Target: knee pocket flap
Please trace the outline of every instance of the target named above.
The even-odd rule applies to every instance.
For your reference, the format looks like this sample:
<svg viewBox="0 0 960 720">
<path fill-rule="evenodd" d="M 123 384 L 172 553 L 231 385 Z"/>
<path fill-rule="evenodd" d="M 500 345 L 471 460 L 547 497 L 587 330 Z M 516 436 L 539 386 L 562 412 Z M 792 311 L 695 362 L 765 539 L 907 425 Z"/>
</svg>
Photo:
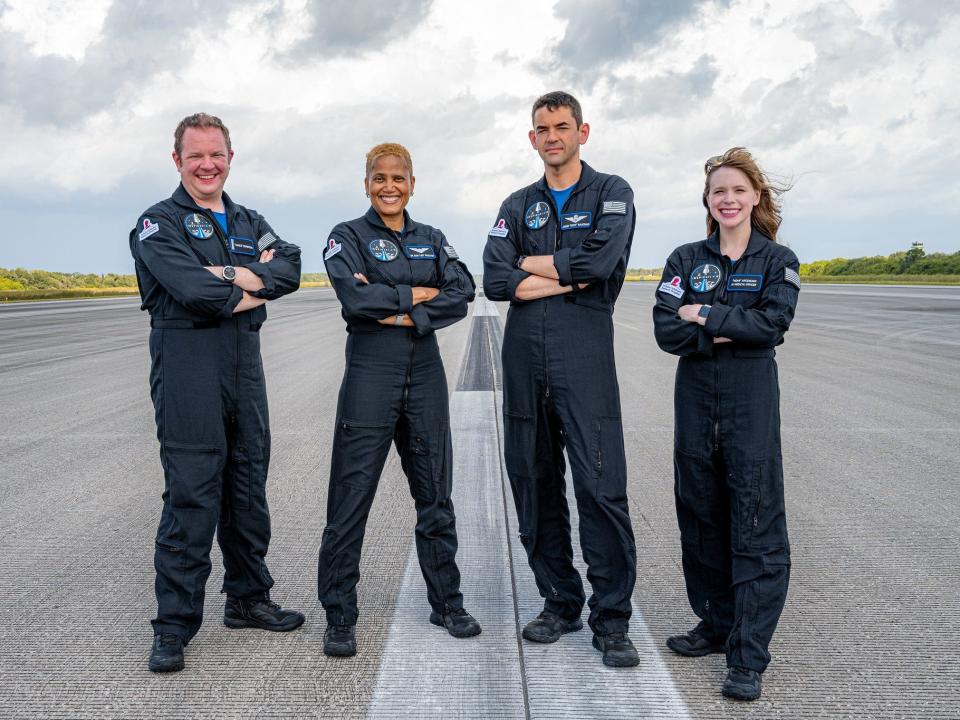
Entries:
<svg viewBox="0 0 960 720">
<path fill-rule="evenodd" d="M 733 500 L 735 507 L 733 514 L 736 527 L 735 539 L 741 549 L 754 549 L 787 545 L 787 537 L 782 468 L 779 458 L 774 457 L 756 459 L 750 471 L 750 481 L 746 492 L 736 493 Z"/>
<path fill-rule="evenodd" d="M 374 469 L 385 457 L 395 428 L 389 423 L 380 421 L 358 420 L 343 418 L 337 424 L 334 440 L 335 445 L 333 475 L 346 484 L 363 488 L 377 482 Z"/>
<path fill-rule="evenodd" d="M 165 442 L 161 450 L 170 496 L 171 505 L 175 508 L 185 509 L 206 510 L 216 507 L 219 502 L 220 480 L 226 459 L 225 452 L 221 449 L 204 446 Z"/>
<path fill-rule="evenodd" d="M 610 499 L 626 499 L 626 474 L 625 453 L 621 417 L 609 417 L 598 417 L 593 420 L 590 454 L 592 476 L 597 480 L 595 494 Z"/>
<path fill-rule="evenodd" d="M 449 497 L 449 493 L 444 475 L 444 459 L 446 444 L 445 425 L 441 425 L 439 432 L 432 434 L 415 430 L 410 433 L 407 446 L 409 480 L 412 494 L 415 500 L 432 503 Z"/>
<path fill-rule="evenodd" d="M 524 477 L 535 477 L 536 454 L 537 450 L 535 422 L 532 415 L 504 410 L 504 459 L 508 473 L 515 476 Z"/>
<path fill-rule="evenodd" d="M 714 469 L 711 462 L 698 453 L 691 452 L 674 447 L 675 493 L 678 500 L 692 513 L 699 518 L 712 518 L 720 508 L 720 484 L 715 477 Z"/>
</svg>

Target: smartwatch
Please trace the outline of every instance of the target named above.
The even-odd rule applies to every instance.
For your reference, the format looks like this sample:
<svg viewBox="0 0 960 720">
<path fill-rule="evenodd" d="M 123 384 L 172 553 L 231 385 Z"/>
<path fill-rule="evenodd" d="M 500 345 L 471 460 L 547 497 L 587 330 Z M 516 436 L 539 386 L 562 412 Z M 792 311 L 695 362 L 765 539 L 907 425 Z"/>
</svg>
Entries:
<svg viewBox="0 0 960 720">
<path fill-rule="evenodd" d="M 703 304 L 698 311 L 698 316 L 705 319 L 708 317 L 711 310 L 712 305 Z"/>
<path fill-rule="evenodd" d="M 394 326 L 402 326 L 404 322 L 405 317 L 405 313 L 398 313 L 395 318 Z"/>
<path fill-rule="evenodd" d="M 229 282 L 234 282 L 236 275 L 236 267 L 228 265 L 223 267 L 221 273 L 222 279 Z"/>
</svg>

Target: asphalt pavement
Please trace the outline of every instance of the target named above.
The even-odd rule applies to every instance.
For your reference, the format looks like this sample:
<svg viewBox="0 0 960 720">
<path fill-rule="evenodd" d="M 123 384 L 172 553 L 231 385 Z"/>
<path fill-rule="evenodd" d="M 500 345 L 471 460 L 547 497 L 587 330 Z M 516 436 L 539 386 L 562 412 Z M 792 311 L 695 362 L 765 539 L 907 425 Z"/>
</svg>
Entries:
<svg viewBox="0 0 960 720">
<path fill-rule="evenodd" d="M 288 635 L 229 630 L 222 625 L 222 567 L 215 547 L 203 628 L 188 648 L 186 671 L 157 677 L 146 670 L 154 610 L 152 553 L 163 485 L 148 387 L 147 318 L 133 298 L 0 305 L 0 718 L 540 717 L 787 718 L 960 718 L 960 568 L 960 363 L 960 288 L 804 286 L 795 322 L 778 354 L 788 518 L 793 556 L 791 587 L 759 703 L 739 704 L 719 696 L 723 658 L 681 659 L 662 646 L 665 637 L 694 625 L 683 587 L 672 493 L 672 386 L 676 359 L 659 351 L 653 339 L 650 312 L 655 284 L 626 284 L 614 318 L 638 566 L 632 634 L 642 653 L 639 669 L 606 669 L 590 646 L 588 629 L 549 647 L 535 647 L 518 640 L 518 628 L 535 613 L 539 602 L 516 535 L 516 521 L 502 468 L 496 357 L 506 308 L 478 299 L 473 316 L 439 334 L 451 396 L 457 474 L 454 480 L 466 604 L 485 626 L 480 638 L 459 642 L 432 625 L 413 546 L 414 507 L 395 455 L 387 463 L 368 525 L 361 570 L 357 657 L 335 660 L 322 655 L 323 614 L 316 601 L 316 557 L 322 533 L 334 411 L 343 367 L 344 328 L 335 296 L 328 290 L 303 290 L 272 304 L 262 336 L 270 401 L 273 453 L 268 491 L 274 530 L 268 563 L 275 580 L 274 599 L 307 612 L 305 627 Z"/>
</svg>

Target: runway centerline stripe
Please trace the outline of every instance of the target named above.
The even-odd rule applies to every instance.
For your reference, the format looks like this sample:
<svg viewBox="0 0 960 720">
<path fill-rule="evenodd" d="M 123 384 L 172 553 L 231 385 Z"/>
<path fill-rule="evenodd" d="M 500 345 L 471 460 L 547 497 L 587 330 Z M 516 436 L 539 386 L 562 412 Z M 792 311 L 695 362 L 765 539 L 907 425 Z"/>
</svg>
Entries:
<svg viewBox="0 0 960 720">
<path fill-rule="evenodd" d="M 518 525 L 502 455 L 503 437 L 500 350 L 503 328 L 496 305 L 479 295 L 473 307 L 470 335 L 450 408 L 454 450 L 454 498 L 459 540 L 458 556 L 465 605 L 484 626 L 480 637 L 457 641 L 427 621 L 430 612 L 414 546 L 410 551 L 369 711 L 369 718 L 421 717 L 546 718 L 623 717 L 690 718 L 689 713 L 663 662 L 636 603 L 630 633 L 641 655 L 640 667 L 628 669 L 606 668 L 591 644 L 590 628 L 565 636 L 552 646 L 523 642 L 519 629 L 543 608 L 521 544 L 512 540 L 518 533 Z M 567 480 L 576 564 L 583 575 L 585 568 L 579 548 L 577 510 L 569 473 Z"/>
</svg>

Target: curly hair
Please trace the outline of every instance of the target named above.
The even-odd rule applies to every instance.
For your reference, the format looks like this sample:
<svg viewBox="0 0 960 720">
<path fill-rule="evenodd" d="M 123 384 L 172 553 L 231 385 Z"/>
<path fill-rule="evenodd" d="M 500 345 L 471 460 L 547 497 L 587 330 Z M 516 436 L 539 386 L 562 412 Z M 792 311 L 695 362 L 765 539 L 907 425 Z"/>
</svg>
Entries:
<svg viewBox="0 0 960 720">
<path fill-rule="evenodd" d="M 705 183 L 702 199 L 704 207 L 707 208 L 706 223 L 708 236 L 718 229 L 718 224 L 709 211 L 708 197 L 711 174 L 720 167 L 729 167 L 739 170 L 745 174 L 753 188 L 761 193 L 759 204 L 752 209 L 750 224 L 775 243 L 782 220 L 780 198 L 783 193 L 790 189 L 790 185 L 782 185 L 771 182 L 766 174 L 759 166 L 749 151 L 742 147 L 733 147 L 721 155 L 715 156 L 707 160 L 704 167 L 705 175 Z"/>
<path fill-rule="evenodd" d="M 177 125 L 174 135 L 174 151 L 178 156 L 182 154 L 183 136 L 187 128 L 219 128 L 222 132 L 224 136 L 228 153 L 232 151 L 230 136 L 229 131 L 220 118 L 206 113 L 200 112 L 186 117 Z"/>
<path fill-rule="evenodd" d="M 366 165 L 365 176 L 369 176 L 377 159 L 383 156 L 392 155 L 400 158 L 406 165 L 409 173 L 413 175 L 413 168 L 411 156 L 409 152 L 403 145 L 396 143 L 382 143 L 373 147 L 366 155 Z"/>
</svg>

